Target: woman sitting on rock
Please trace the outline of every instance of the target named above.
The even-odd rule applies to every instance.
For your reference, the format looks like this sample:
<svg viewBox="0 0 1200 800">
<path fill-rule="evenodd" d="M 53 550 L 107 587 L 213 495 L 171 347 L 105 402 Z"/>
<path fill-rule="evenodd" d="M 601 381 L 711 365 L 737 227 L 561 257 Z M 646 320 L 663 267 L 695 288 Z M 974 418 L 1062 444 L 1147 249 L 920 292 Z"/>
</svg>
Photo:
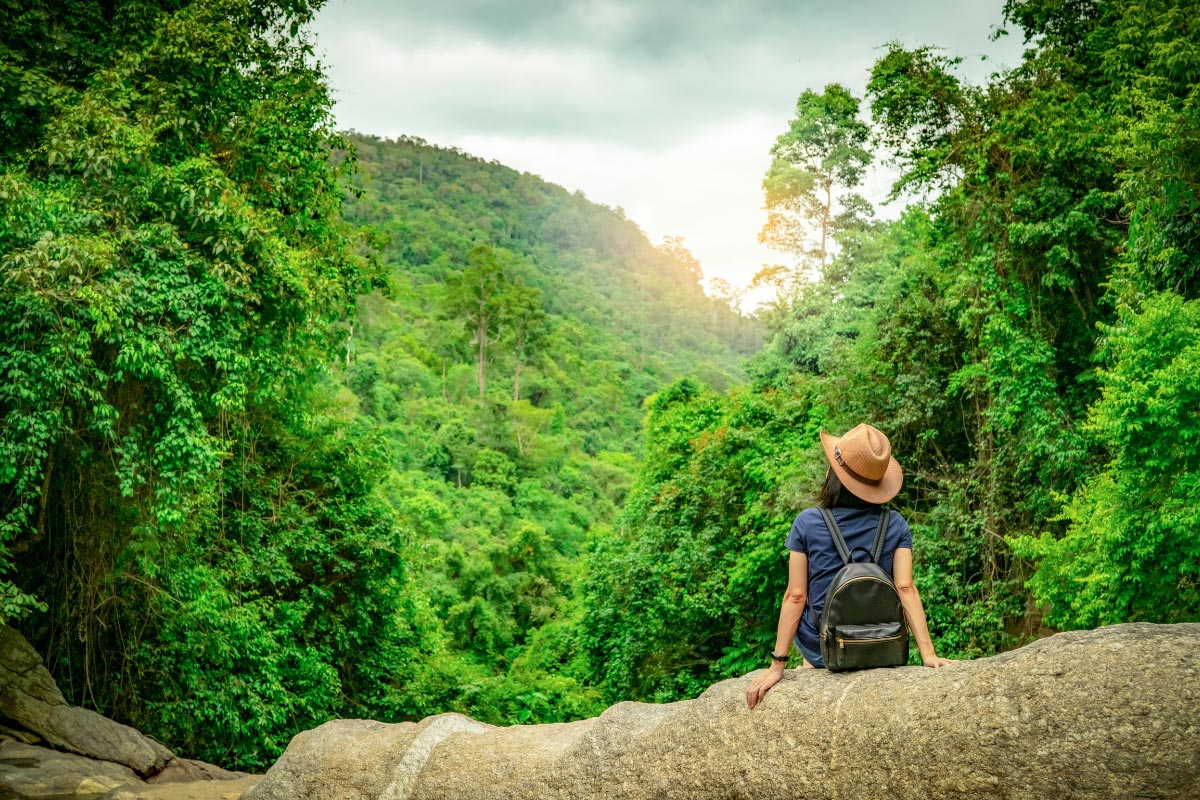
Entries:
<svg viewBox="0 0 1200 800">
<path fill-rule="evenodd" d="M 828 508 L 841 532 L 848 550 L 870 550 L 879 525 L 881 506 L 895 497 L 903 483 L 903 471 L 892 454 L 889 439 L 875 427 L 862 423 L 841 437 L 820 433 L 829 468 L 815 507 L 805 509 L 796 518 L 785 543 L 790 552 L 788 587 L 783 597 L 771 667 L 753 681 L 745 698 L 752 709 L 782 677 L 793 636 L 806 668 L 823 668 L 818 624 L 829 586 L 844 563 L 821 511 Z M 890 575 L 898 593 L 907 625 L 914 635 L 924 666 L 939 667 L 952 662 L 936 655 L 920 596 L 913 581 L 912 538 L 908 524 L 897 511 L 889 511 L 879 566 Z"/>
</svg>

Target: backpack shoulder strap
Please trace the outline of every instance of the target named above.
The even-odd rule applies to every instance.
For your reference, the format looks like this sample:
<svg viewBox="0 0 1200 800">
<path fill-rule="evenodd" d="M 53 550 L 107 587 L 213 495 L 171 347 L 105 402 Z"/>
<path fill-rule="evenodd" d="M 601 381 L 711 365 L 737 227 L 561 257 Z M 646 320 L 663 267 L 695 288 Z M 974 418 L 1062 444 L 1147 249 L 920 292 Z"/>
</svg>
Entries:
<svg viewBox="0 0 1200 800">
<path fill-rule="evenodd" d="M 875 564 L 880 564 L 885 536 L 889 521 L 890 513 L 887 507 L 885 506 L 880 508 L 880 515 L 876 535 L 872 547 L 872 559 Z"/>
<path fill-rule="evenodd" d="M 823 507 L 819 507 L 819 511 L 823 517 L 828 528 L 836 548 L 844 564 L 848 564 L 851 562 L 850 553 L 843 537 L 832 514 L 830 509 Z"/>
</svg>

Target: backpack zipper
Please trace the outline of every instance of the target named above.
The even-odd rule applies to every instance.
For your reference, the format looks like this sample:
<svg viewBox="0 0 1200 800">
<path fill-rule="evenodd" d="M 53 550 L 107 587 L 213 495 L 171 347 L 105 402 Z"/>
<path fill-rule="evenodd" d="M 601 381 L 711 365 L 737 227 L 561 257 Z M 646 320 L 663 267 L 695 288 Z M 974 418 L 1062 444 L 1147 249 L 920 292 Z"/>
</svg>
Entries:
<svg viewBox="0 0 1200 800">
<path fill-rule="evenodd" d="M 846 643 L 854 644 L 863 643 L 875 643 L 893 640 L 897 640 L 901 638 L 900 634 L 890 636 L 867 639 L 846 639 L 843 637 L 835 637 L 840 649 L 844 649 Z"/>
</svg>

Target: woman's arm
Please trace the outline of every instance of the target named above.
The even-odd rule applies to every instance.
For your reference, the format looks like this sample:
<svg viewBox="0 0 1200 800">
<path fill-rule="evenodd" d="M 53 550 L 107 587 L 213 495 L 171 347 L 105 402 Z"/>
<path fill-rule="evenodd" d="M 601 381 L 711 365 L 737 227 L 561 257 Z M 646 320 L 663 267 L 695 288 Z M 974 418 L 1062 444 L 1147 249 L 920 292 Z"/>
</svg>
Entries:
<svg viewBox="0 0 1200 800">
<path fill-rule="evenodd" d="M 914 635 L 923 664 L 930 667 L 939 667 L 952 663 L 949 659 L 942 658 L 937 656 L 929 633 L 927 619 L 919 593 L 913 580 L 912 549 L 900 548 L 895 551 L 893 565 L 893 579 L 901 600 L 908 626 Z"/>
<path fill-rule="evenodd" d="M 807 596 L 807 554 L 789 550 L 789 582 L 782 601 L 777 629 L 777 637 L 773 653 L 783 655 L 788 653 L 806 604 Z M 773 661 L 765 673 L 756 678 L 748 690 L 746 695 L 748 707 L 752 708 L 764 697 L 767 691 L 782 679 L 786 662 Z"/>
</svg>

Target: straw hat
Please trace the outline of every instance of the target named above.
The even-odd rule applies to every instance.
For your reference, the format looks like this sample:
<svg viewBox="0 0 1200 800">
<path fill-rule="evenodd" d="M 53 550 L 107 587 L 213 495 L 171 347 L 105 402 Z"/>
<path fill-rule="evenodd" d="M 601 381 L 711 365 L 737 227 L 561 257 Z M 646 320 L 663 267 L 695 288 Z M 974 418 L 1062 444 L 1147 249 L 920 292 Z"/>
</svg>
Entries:
<svg viewBox="0 0 1200 800">
<path fill-rule="evenodd" d="M 896 496 L 903 483 L 903 470 L 892 454 L 890 442 L 884 434 L 873 426 L 864 423 L 855 427 L 839 438 L 822 431 L 820 435 L 828 463 L 838 477 L 845 488 L 864 501 L 877 504 L 886 503 Z"/>
</svg>

